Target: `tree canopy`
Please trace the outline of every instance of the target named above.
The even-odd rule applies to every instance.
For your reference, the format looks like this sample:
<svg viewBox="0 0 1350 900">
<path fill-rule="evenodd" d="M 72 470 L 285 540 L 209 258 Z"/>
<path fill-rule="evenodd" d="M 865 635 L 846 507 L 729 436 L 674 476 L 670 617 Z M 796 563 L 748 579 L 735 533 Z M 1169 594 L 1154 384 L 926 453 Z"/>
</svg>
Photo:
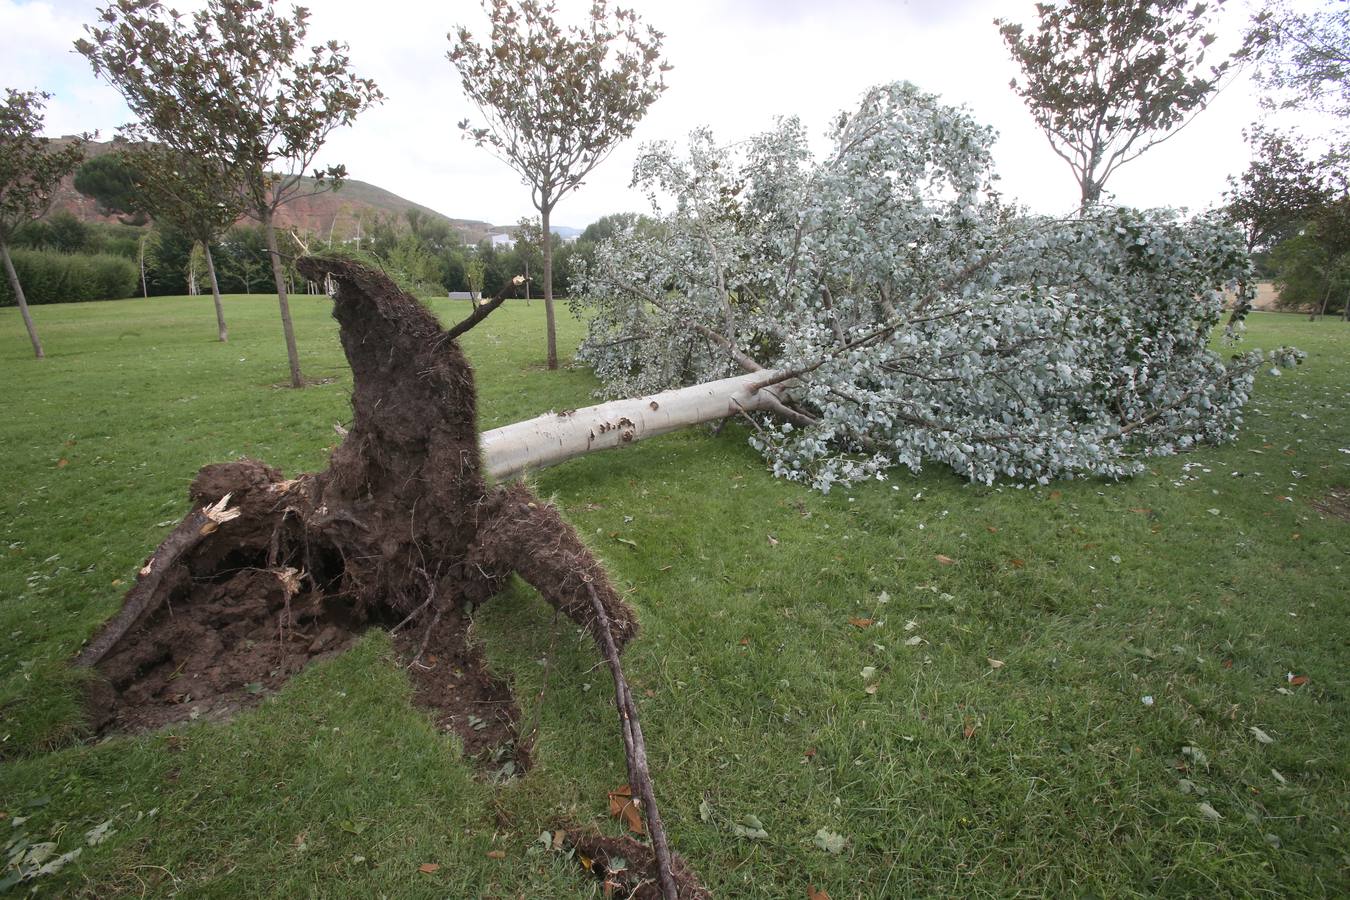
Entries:
<svg viewBox="0 0 1350 900">
<path fill-rule="evenodd" d="M 1037 480 L 1086 474 L 1116 478 L 1141 470 L 1144 458 L 1233 437 L 1256 370 L 1270 358 L 1257 350 L 1226 361 L 1207 344 L 1225 309 L 1224 289 L 1250 296 L 1250 266 L 1240 234 L 1219 215 L 1186 220 L 1173 213 L 1092 207 L 1070 221 L 1023 215 L 1003 205 L 992 188 L 991 130 L 906 83 L 870 90 L 857 110 L 837 117 L 829 156 L 816 161 L 796 119 L 730 148 L 696 132 L 686 155 L 663 143 L 644 151 L 634 178 L 654 196 L 671 196 L 670 208 L 644 227 L 623 230 L 598 249 L 577 302 L 592 318 L 577 357 L 592 364 L 610 396 L 632 396 L 762 370 L 762 384 L 787 386 L 784 409 L 756 425 L 754 441 L 781 475 L 826 488 L 884 474 L 890 466 L 943 462 L 971 480 Z M 1298 354 L 1281 350 L 1272 357 L 1287 364 Z"/>
<path fill-rule="evenodd" d="M 76 45 L 98 74 L 117 88 L 138 120 L 125 129 L 127 136 L 156 144 L 176 155 L 232 175 L 244 209 L 262 223 L 268 240 L 287 346 L 293 387 L 303 384 L 273 225 L 275 210 L 307 189 L 302 180 L 331 131 L 351 123 L 360 112 L 383 99 L 375 83 L 352 72 L 346 46 L 335 39 L 306 47 L 309 12 L 297 6 L 287 16 L 278 11 L 275 0 L 212 0 L 188 18 L 154 0 L 118 0 L 100 11 L 99 20 Z M 319 191 L 334 187 L 345 177 L 345 166 L 331 165 L 317 175 Z"/>
<path fill-rule="evenodd" d="M 995 19 L 1005 43 L 1024 74 L 1010 86 L 1022 97 L 1056 153 L 1070 165 L 1079 186 L 1083 206 L 1099 203 L 1106 180 L 1120 167 L 1177 132 L 1209 102 L 1230 62 L 1203 66 L 1214 36 L 1210 34 L 1211 4 L 1177 0 L 1062 0 L 1035 4 L 1039 19 L 1035 32 L 1029 34 L 1021 23 Z"/>
</svg>

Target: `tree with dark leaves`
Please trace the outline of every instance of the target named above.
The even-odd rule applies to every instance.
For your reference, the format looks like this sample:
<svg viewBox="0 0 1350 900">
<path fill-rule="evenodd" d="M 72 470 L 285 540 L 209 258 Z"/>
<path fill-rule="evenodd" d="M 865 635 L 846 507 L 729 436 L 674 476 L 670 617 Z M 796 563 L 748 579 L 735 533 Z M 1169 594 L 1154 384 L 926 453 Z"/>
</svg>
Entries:
<svg viewBox="0 0 1350 900">
<path fill-rule="evenodd" d="M 670 67 L 659 58 L 664 35 L 649 26 L 643 27 L 633 10 L 608 7 L 606 0 L 595 0 L 584 25 L 564 27 L 556 22 L 557 6 L 532 0 L 484 0 L 491 27 L 488 41 L 477 42 L 468 28 L 461 26 L 449 35 L 452 47 L 447 56 L 459 71 L 464 92 L 480 111 L 484 124 L 474 127 L 467 118 L 459 124 L 466 136 L 510 165 L 531 189 L 531 201 L 540 214 L 542 234 L 548 235 L 555 204 L 580 184 L 634 128 L 665 87 L 663 75 Z M 546 313 L 548 367 L 558 368 L 553 298 L 551 241 L 542 241 L 542 275 Z"/>
<path fill-rule="evenodd" d="M 1118 168 L 1175 134 L 1209 103 L 1231 63 L 1226 60 L 1205 68 L 1206 54 L 1215 37 L 1209 32 L 1211 4 L 1174 0 L 1065 0 L 1036 4 L 1040 24 L 1029 34 L 1022 24 L 1003 19 L 994 20 L 1014 59 L 1022 69 L 1023 79 L 1011 82 L 1048 138 L 1055 153 L 1070 165 L 1078 182 L 1084 207 L 1099 203 L 1105 183 Z"/>
</svg>

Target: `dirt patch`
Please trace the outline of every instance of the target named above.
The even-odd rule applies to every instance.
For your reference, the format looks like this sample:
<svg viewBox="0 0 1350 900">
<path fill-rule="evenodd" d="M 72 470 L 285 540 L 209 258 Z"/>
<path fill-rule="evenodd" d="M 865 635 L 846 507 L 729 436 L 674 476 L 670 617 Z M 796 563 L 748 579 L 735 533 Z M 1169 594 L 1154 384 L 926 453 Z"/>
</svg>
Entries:
<svg viewBox="0 0 1350 900">
<path fill-rule="evenodd" d="M 662 900 L 654 854 L 650 847 L 630 837 L 608 837 L 592 830 L 568 829 L 565 844 L 573 849 L 581 866 L 603 885 L 604 896 L 632 900 Z M 671 868 L 680 900 L 710 900 L 711 896 L 681 857 L 673 855 Z"/>
<path fill-rule="evenodd" d="M 1310 505 L 1320 512 L 1350 522 L 1350 488 L 1342 486 L 1333 487 L 1323 498 L 1310 501 Z"/>
</svg>

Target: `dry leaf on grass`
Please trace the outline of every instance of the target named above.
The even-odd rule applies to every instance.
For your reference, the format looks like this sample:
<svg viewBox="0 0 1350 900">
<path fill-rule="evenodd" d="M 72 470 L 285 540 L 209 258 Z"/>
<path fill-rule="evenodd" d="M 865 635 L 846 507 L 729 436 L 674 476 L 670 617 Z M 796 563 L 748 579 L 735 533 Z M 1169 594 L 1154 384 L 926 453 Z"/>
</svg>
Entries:
<svg viewBox="0 0 1350 900">
<path fill-rule="evenodd" d="M 639 800 L 633 798 L 631 786 L 626 784 L 616 789 L 608 792 L 610 815 L 624 822 L 627 828 L 635 834 L 645 834 L 645 827 L 639 807 Z"/>
<path fill-rule="evenodd" d="M 991 668 L 996 669 L 1002 668 L 1005 664 L 1004 661 L 992 658 L 987 658 L 987 661 Z"/>
<path fill-rule="evenodd" d="M 497 860 L 504 859 L 506 855 L 505 851 L 501 850 L 493 850 L 486 853 L 487 858 Z"/>
<path fill-rule="evenodd" d="M 852 617 L 847 621 L 852 625 L 860 629 L 866 629 L 874 624 L 874 620 L 869 618 Z"/>
<path fill-rule="evenodd" d="M 956 561 L 955 559 L 943 554 L 938 554 L 934 557 L 941 565 L 953 565 Z"/>
<path fill-rule="evenodd" d="M 440 870 L 440 865 L 435 863 L 424 863 L 418 866 L 418 871 L 425 874 L 432 874 Z"/>
<path fill-rule="evenodd" d="M 807 900 L 831 900 L 830 895 L 823 889 L 817 889 L 814 884 L 810 884 L 807 893 Z"/>
</svg>

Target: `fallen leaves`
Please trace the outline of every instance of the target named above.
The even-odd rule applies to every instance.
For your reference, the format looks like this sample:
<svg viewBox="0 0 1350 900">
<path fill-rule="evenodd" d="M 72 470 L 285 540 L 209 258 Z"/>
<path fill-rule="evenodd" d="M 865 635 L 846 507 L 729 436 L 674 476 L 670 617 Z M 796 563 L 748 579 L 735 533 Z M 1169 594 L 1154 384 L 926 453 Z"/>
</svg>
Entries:
<svg viewBox="0 0 1350 900">
<path fill-rule="evenodd" d="M 835 832 L 822 828 L 816 832 L 812 842 L 819 848 L 831 854 L 837 855 L 842 852 L 847 843 L 847 838 Z"/>
<path fill-rule="evenodd" d="M 759 840 L 768 839 L 769 835 L 759 818 L 752 814 L 747 814 L 741 818 L 740 822 L 733 823 L 732 828 L 734 834 L 739 837 L 743 837 L 752 840 Z"/>
<path fill-rule="evenodd" d="M 500 860 L 506 857 L 505 851 L 501 850 L 492 850 L 485 854 L 488 859 Z"/>
<path fill-rule="evenodd" d="M 1299 686 L 1309 683 L 1309 676 L 1303 675 L 1295 675 L 1290 672 L 1287 676 L 1287 681 L 1290 685 Z"/>
<path fill-rule="evenodd" d="M 1223 816 L 1212 806 L 1207 802 L 1201 802 L 1197 804 L 1197 808 L 1206 819 L 1213 821 L 1223 820 Z"/>
<path fill-rule="evenodd" d="M 956 560 L 953 558 L 944 554 L 936 554 L 935 557 L 936 561 L 940 564 L 949 566 L 955 564 Z"/>
<path fill-rule="evenodd" d="M 992 669 L 999 669 L 1005 666 L 1005 662 L 1004 661 L 992 658 L 987 658 L 987 662 Z"/>
<path fill-rule="evenodd" d="M 860 630 L 869 628 L 874 624 L 874 620 L 870 618 L 850 617 L 848 621 L 852 625 Z"/>
<path fill-rule="evenodd" d="M 439 871 L 441 867 L 438 863 L 424 863 L 418 866 L 418 872 L 425 874 L 433 874 Z"/>
<path fill-rule="evenodd" d="M 608 792 L 610 815 L 615 818 L 621 820 L 632 833 L 640 835 L 645 833 L 645 828 L 640 809 L 640 800 L 633 797 L 631 786 L 626 784 Z"/>
<path fill-rule="evenodd" d="M 977 724 L 974 718 L 966 718 L 963 725 L 962 734 L 964 739 L 969 740 L 974 736 L 977 730 Z"/>
<path fill-rule="evenodd" d="M 807 894 L 807 900 L 831 900 L 830 895 L 824 889 L 819 889 L 813 884 L 809 884 Z"/>
<path fill-rule="evenodd" d="M 1260 728 L 1252 725 L 1248 730 L 1256 739 L 1259 743 L 1268 745 L 1274 743 L 1274 739 Z"/>
</svg>

